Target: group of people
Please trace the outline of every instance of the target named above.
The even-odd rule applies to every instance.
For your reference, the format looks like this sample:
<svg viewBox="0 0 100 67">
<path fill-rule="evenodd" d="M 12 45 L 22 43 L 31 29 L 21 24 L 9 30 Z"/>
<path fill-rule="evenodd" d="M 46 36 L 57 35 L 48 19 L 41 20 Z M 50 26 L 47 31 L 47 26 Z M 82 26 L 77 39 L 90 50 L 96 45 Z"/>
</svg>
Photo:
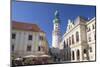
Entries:
<svg viewBox="0 0 100 67">
<path fill-rule="evenodd" d="M 38 64 L 42 65 L 40 64 L 46 64 L 50 63 L 50 59 L 48 58 L 24 58 L 21 60 L 12 60 L 12 66 L 17 66 L 30 65 L 40 65 Z"/>
</svg>

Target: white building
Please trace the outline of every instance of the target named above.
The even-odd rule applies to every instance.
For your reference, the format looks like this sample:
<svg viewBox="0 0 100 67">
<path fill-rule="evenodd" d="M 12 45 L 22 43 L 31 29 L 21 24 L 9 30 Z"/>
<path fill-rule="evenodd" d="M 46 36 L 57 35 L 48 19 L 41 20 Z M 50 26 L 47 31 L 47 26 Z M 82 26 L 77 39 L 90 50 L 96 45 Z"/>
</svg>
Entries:
<svg viewBox="0 0 100 67">
<path fill-rule="evenodd" d="M 66 52 L 70 53 L 65 57 L 72 56 L 70 58 L 72 62 L 83 61 L 95 61 L 95 21 L 96 23 L 95 18 L 91 19 L 92 20 L 87 20 L 79 16 L 78 16 L 76 20 L 74 21 L 68 20 L 68 24 L 67 27 L 66 32 L 63 36 L 62 42 L 60 44 L 60 49 L 63 49 L 64 47 L 64 42 L 66 46 L 69 47 L 66 51 Z"/>
<path fill-rule="evenodd" d="M 12 56 L 16 58 L 17 57 L 21 57 L 25 56 L 30 55 L 41 53 L 47 54 L 48 52 L 48 43 L 46 39 L 45 33 L 35 24 L 32 24 L 20 22 L 12 21 L 12 28 L 11 35 L 12 33 L 11 37 L 12 35 L 11 40 L 11 46 Z"/>
<path fill-rule="evenodd" d="M 92 19 L 88 22 L 86 23 L 87 27 L 87 40 L 89 47 L 89 52 L 88 50 L 89 54 L 89 59 L 91 60 L 95 60 L 95 54 L 96 50 L 95 52 L 96 48 L 95 50 L 96 46 L 95 48 L 96 44 L 96 40 L 95 42 L 96 38 L 96 34 L 95 27 L 96 29 L 95 25 L 96 21 L 94 17 L 93 19 Z"/>
</svg>

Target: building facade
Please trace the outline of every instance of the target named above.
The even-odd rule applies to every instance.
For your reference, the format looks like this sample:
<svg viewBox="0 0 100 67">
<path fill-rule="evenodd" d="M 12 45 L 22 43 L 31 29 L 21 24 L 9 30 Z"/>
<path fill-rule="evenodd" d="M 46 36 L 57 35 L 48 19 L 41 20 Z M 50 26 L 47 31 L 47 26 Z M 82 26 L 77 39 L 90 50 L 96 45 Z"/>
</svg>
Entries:
<svg viewBox="0 0 100 67">
<path fill-rule="evenodd" d="M 66 49 L 67 54 L 67 56 L 66 54 L 67 59 L 71 59 L 69 61 L 73 62 L 84 61 L 95 61 L 95 38 L 96 40 L 95 36 L 96 38 L 95 33 L 95 25 L 96 21 L 95 18 L 90 19 L 92 20 L 87 20 L 82 17 L 79 16 L 75 19 L 77 20 L 71 21 L 73 20 L 68 20 L 68 24 L 67 27 L 66 32 L 63 36 L 62 42 L 60 44 L 60 49 L 64 49 L 64 46 L 66 46 L 67 50 Z"/>
<path fill-rule="evenodd" d="M 96 46 L 95 48 L 96 44 L 96 22 L 94 17 L 93 19 L 88 22 L 87 22 L 86 26 L 87 24 L 87 42 L 89 46 L 89 51 L 88 49 L 89 55 L 89 59 L 91 60 L 95 60 L 95 54 L 96 50 L 95 52 L 96 48 L 95 50 Z"/>
<path fill-rule="evenodd" d="M 32 24 L 20 22 L 12 21 L 12 25 L 11 38 L 11 49 L 12 55 L 14 58 L 26 56 L 28 55 L 32 55 L 40 53 L 48 54 L 48 42 L 47 42 L 45 34 L 36 24 Z"/>
</svg>

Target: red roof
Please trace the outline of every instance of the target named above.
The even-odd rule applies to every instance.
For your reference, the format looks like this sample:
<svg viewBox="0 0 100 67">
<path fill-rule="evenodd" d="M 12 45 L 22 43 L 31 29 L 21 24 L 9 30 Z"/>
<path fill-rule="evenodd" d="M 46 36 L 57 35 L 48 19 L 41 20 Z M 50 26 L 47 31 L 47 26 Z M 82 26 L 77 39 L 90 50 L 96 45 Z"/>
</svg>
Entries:
<svg viewBox="0 0 100 67">
<path fill-rule="evenodd" d="M 12 29 L 24 30 L 37 32 L 43 32 L 36 24 L 24 23 L 22 22 L 12 21 Z"/>
</svg>

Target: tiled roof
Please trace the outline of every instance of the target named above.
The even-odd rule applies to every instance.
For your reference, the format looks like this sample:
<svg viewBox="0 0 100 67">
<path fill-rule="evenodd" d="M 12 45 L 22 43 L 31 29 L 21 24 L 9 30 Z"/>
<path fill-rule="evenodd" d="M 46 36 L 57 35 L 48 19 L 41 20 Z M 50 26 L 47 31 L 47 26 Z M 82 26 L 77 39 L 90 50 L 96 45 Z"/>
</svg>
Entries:
<svg viewBox="0 0 100 67">
<path fill-rule="evenodd" d="M 35 24 L 27 23 L 15 21 L 12 21 L 12 29 L 24 30 L 29 31 L 40 32 L 44 32 Z"/>
</svg>

